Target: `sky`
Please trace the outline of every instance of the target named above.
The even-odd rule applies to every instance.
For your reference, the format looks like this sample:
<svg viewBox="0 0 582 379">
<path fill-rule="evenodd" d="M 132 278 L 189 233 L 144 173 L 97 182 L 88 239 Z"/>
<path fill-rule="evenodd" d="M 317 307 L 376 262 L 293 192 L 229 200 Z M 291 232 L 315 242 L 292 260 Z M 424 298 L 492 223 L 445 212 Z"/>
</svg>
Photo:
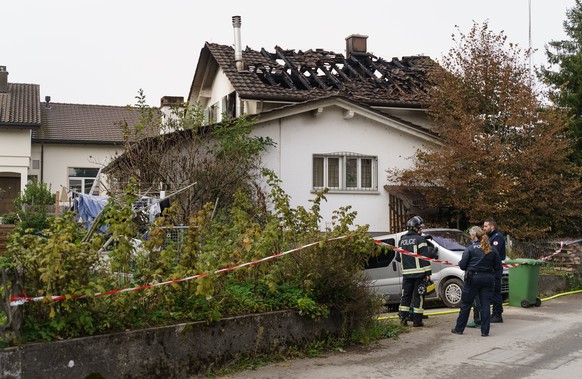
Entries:
<svg viewBox="0 0 582 379">
<path fill-rule="evenodd" d="M 567 9 L 575 6 L 575 0 L 371 0 L 364 2 L 346 2 L 297 0 L 288 2 L 225 0 L 203 2 L 191 0 L 4 0 L 0 6 L 0 66 L 6 66 L 10 83 L 32 83 L 41 85 L 41 100 L 50 95 L 52 102 L 82 104 L 121 105 L 135 104 L 138 91 L 143 88 L 147 104 L 158 107 L 162 96 L 188 96 L 200 52 L 206 42 L 234 45 L 232 16 L 238 15 L 242 17 L 241 38 L 243 48 L 247 46 L 255 50 L 265 49 L 273 53 L 275 45 L 287 49 L 304 50 L 320 48 L 340 53 L 345 52 L 345 38 L 352 34 L 368 35 L 368 51 L 384 59 L 421 54 L 438 60 L 453 47 L 451 36 L 459 30 L 466 34 L 473 24 L 487 21 L 490 29 L 496 33 L 503 31 L 509 41 L 527 49 L 530 44 L 530 24 L 531 28 L 531 47 L 537 50 L 532 59 L 534 67 L 546 64 L 544 48 L 549 41 L 567 39 L 563 29 Z"/>
</svg>

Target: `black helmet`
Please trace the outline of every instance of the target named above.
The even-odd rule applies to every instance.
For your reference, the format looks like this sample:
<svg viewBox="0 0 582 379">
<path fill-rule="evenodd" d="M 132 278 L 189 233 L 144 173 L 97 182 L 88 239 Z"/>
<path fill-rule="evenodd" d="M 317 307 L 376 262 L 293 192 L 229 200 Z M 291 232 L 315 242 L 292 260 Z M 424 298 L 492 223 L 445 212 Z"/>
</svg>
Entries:
<svg viewBox="0 0 582 379">
<path fill-rule="evenodd" d="M 415 230 L 422 227 L 424 223 L 421 217 L 419 216 L 415 216 L 413 217 L 407 221 L 407 226 L 408 230 Z"/>
</svg>

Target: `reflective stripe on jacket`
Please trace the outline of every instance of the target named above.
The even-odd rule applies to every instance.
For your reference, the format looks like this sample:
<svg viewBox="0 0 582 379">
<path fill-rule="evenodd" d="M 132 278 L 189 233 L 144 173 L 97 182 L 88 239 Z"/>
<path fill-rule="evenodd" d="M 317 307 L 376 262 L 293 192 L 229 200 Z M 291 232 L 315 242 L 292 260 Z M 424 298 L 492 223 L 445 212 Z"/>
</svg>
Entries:
<svg viewBox="0 0 582 379">
<path fill-rule="evenodd" d="M 432 272 L 431 269 L 430 262 L 408 255 L 400 253 L 400 258 L 402 265 L 402 273 L 404 277 L 413 278 L 420 278 L 426 276 L 430 276 Z M 414 231 L 410 231 L 401 237 L 399 244 L 399 248 L 403 249 L 416 254 L 427 256 L 428 250 L 428 245 L 425 239 Z"/>
</svg>

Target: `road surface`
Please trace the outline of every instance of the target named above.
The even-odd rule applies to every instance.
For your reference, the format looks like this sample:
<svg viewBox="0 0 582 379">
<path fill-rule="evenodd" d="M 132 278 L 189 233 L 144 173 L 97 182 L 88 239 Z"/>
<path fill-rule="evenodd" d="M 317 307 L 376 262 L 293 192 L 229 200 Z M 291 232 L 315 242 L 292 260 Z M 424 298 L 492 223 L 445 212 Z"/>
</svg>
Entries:
<svg viewBox="0 0 582 379">
<path fill-rule="evenodd" d="M 467 328 L 463 335 L 453 335 L 450 331 L 454 324 L 458 313 L 431 316 L 426 320 L 424 328 L 410 328 L 410 332 L 402 334 L 398 339 L 386 339 L 370 346 L 349 348 L 346 352 L 334 352 L 320 358 L 292 360 L 226 376 L 232 379 L 277 379 L 290 378 L 313 379 L 332 379 L 420 378 L 547 378 L 582 378 L 582 292 L 545 301 L 537 308 L 505 307 L 504 323 L 492 324 L 489 337 L 481 337 L 480 330 Z M 429 310 L 428 313 L 446 311 L 446 309 Z"/>
</svg>

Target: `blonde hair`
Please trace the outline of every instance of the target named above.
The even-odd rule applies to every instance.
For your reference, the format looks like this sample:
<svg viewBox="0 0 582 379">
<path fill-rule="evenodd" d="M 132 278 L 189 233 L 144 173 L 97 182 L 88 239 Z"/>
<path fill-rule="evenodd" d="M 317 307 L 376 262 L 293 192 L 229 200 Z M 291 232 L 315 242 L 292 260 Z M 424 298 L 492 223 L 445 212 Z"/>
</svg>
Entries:
<svg viewBox="0 0 582 379">
<path fill-rule="evenodd" d="M 474 236 L 480 239 L 480 248 L 486 253 L 484 254 L 488 254 L 492 251 L 490 243 L 488 238 L 484 231 L 478 226 L 474 226 L 469 229 L 469 234 Z"/>
</svg>

